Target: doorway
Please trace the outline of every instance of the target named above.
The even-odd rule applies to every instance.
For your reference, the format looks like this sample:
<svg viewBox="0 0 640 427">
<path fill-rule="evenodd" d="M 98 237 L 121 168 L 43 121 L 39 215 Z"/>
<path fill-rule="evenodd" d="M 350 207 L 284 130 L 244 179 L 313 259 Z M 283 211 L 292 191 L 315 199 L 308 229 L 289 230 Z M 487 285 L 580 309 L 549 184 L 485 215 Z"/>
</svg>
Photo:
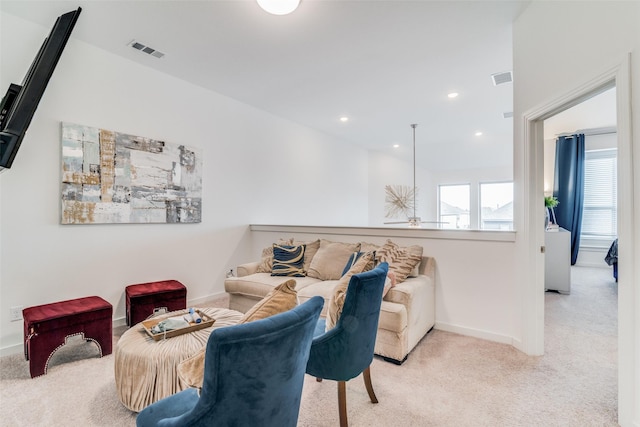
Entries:
<svg viewBox="0 0 640 427">
<path fill-rule="evenodd" d="M 633 234 L 633 212 L 634 194 L 631 116 L 630 59 L 627 55 L 621 62 L 584 84 L 550 102 L 524 114 L 524 147 L 527 163 L 531 168 L 524 177 L 523 190 L 525 218 L 523 233 L 528 245 L 526 269 L 529 278 L 524 289 L 524 323 L 522 347 L 530 354 L 544 354 L 544 228 L 544 211 L 540 209 L 544 193 L 543 152 L 543 121 L 573 106 L 608 88 L 616 87 L 617 111 L 616 124 L 618 135 L 618 219 L 619 247 L 632 260 L 636 249 Z M 618 273 L 618 413 L 619 420 L 632 419 L 636 404 L 635 400 L 637 367 L 634 351 L 637 344 L 635 316 L 640 309 L 634 297 L 633 282 L 637 275 L 634 263 L 620 263 Z"/>
<path fill-rule="evenodd" d="M 604 261 L 609 247 L 617 235 L 616 220 L 616 182 L 615 168 L 617 145 L 616 120 L 616 88 L 612 87 L 600 92 L 592 93 L 592 97 L 543 121 L 544 139 L 544 196 L 552 196 L 554 191 L 556 144 L 558 137 L 583 133 L 585 146 L 584 203 L 579 248 L 576 265 L 570 265 L 571 255 L 570 233 L 561 228 L 550 227 L 545 233 L 545 294 L 544 355 L 554 360 L 570 360 L 563 374 L 563 383 L 576 384 L 575 395 L 584 398 L 588 396 L 601 404 L 604 413 L 615 414 L 617 410 L 617 389 L 618 363 L 617 356 L 618 325 L 617 287 L 610 266 Z M 586 354 L 585 348 L 591 348 Z"/>
</svg>

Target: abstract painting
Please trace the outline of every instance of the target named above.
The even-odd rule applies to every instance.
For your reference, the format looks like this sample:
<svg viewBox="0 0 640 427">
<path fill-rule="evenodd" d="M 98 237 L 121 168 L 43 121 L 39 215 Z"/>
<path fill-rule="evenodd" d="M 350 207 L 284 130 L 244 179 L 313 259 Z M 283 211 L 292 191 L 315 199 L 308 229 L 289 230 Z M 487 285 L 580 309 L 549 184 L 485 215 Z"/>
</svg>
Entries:
<svg viewBox="0 0 640 427">
<path fill-rule="evenodd" d="M 62 224 L 164 223 L 201 223 L 202 157 L 200 149 L 117 132 L 69 123 L 62 123 Z"/>
</svg>

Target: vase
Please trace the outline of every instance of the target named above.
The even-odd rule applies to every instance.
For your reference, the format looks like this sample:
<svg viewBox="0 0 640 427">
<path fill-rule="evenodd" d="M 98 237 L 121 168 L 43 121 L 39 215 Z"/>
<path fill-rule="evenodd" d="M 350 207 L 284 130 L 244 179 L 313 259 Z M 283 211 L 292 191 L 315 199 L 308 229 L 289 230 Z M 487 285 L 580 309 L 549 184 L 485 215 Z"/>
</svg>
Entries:
<svg viewBox="0 0 640 427">
<path fill-rule="evenodd" d="M 549 208 L 545 207 L 545 221 L 544 226 L 546 231 L 549 227 L 549 225 L 551 220 Z"/>
</svg>

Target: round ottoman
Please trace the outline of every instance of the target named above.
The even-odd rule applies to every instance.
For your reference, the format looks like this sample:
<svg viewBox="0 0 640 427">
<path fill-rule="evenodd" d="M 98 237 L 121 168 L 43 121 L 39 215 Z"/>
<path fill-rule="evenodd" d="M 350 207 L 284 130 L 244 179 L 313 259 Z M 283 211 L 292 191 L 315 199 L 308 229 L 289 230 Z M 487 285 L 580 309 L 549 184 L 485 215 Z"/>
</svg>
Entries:
<svg viewBox="0 0 640 427">
<path fill-rule="evenodd" d="M 216 320 L 211 327 L 162 340 L 156 341 L 148 335 L 141 322 L 135 325 L 124 333 L 118 341 L 115 350 L 115 382 L 119 399 L 129 409 L 137 412 L 154 402 L 188 388 L 179 378 L 177 374 L 177 367 L 180 362 L 192 356 L 204 347 L 212 330 L 218 328 L 237 324 L 244 314 L 233 310 L 218 308 L 203 308 L 199 309 Z M 189 310 L 180 310 L 169 313 L 158 318 L 170 317 L 187 312 Z"/>
</svg>

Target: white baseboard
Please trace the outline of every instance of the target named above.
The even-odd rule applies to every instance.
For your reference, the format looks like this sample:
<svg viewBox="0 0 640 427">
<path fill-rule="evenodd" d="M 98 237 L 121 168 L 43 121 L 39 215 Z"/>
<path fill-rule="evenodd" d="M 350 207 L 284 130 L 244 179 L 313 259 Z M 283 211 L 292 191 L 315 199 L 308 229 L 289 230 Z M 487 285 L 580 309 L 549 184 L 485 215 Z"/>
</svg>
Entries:
<svg viewBox="0 0 640 427">
<path fill-rule="evenodd" d="M 515 347 L 514 337 L 504 335 L 478 329 L 470 328 L 443 322 L 436 321 L 435 325 L 435 329 L 456 333 L 462 335 L 469 336 L 494 342 L 496 342 L 510 345 Z"/>
<path fill-rule="evenodd" d="M 226 295 L 226 292 L 222 292 L 218 293 L 196 298 L 187 300 L 187 307 L 197 307 L 198 305 L 207 303 L 218 298 L 220 298 Z M 24 347 L 22 341 L 20 343 L 1 348 L 0 349 L 0 357 L 5 356 L 16 354 L 20 354 L 24 352 Z M 114 318 L 112 322 L 112 327 L 114 328 L 121 327 L 126 325 L 126 316 L 121 316 L 123 317 Z"/>
</svg>

